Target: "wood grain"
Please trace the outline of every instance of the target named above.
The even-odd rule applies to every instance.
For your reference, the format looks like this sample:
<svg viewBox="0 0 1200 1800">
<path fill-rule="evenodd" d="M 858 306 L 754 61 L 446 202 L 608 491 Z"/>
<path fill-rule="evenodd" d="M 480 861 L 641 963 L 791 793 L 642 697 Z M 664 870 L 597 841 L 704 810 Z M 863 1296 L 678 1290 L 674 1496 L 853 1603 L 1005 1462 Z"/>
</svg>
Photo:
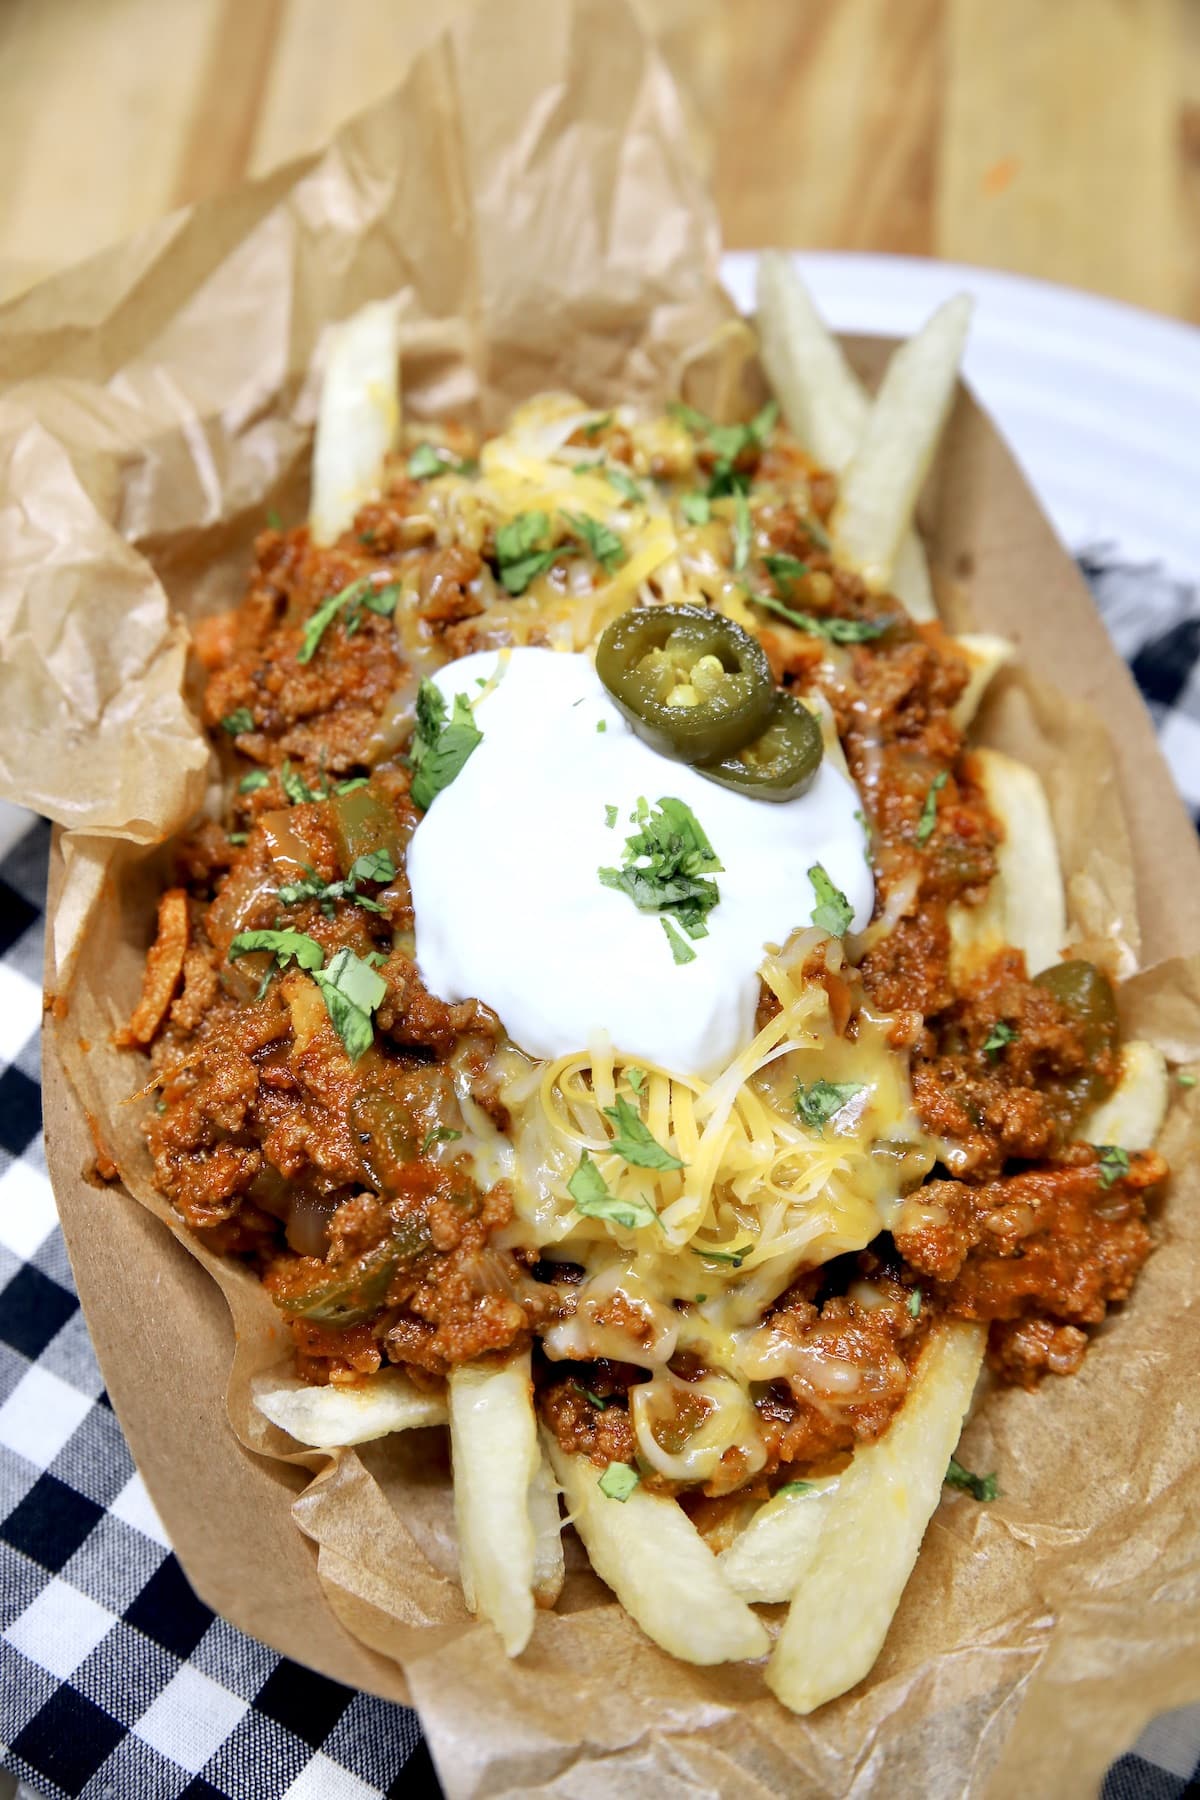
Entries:
<svg viewBox="0 0 1200 1800">
<path fill-rule="evenodd" d="M 862 249 L 940 256 L 1042 275 L 1200 321 L 1200 0 L 839 0 L 633 0 L 678 76 L 698 135 L 704 127 L 727 243 Z M 171 206 L 204 196 L 318 146 L 343 120 L 394 85 L 414 48 L 469 0 L 6 0 L 0 22 L 0 296 L 156 218 Z"/>
</svg>

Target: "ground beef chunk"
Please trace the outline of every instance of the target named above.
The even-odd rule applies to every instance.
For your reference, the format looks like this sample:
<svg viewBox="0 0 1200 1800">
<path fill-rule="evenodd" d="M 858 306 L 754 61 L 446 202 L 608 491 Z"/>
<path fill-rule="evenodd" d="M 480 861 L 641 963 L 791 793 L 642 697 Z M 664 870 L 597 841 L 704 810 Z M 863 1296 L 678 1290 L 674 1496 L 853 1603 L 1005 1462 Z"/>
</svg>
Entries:
<svg viewBox="0 0 1200 1800">
<path fill-rule="evenodd" d="M 617 1401 L 600 1408 L 588 1396 L 585 1387 L 593 1392 L 590 1379 L 571 1376 L 550 1383 L 539 1392 L 539 1404 L 542 1415 L 566 1455 L 584 1455 L 602 1468 L 613 1462 L 633 1462 L 636 1450 L 636 1441 L 627 1408 Z"/>
<path fill-rule="evenodd" d="M 1030 1318 L 1013 1321 L 994 1321 L 989 1329 L 988 1356 L 991 1366 L 1001 1379 L 1011 1384 L 1032 1387 L 1045 1372 L 1066 1375 L 1075 1373 L 1081 1365 L 1088 1343 L 1087 1332 L 1073 1325 L 1056 1325 L 1046 1318 Z"/>
</svg>

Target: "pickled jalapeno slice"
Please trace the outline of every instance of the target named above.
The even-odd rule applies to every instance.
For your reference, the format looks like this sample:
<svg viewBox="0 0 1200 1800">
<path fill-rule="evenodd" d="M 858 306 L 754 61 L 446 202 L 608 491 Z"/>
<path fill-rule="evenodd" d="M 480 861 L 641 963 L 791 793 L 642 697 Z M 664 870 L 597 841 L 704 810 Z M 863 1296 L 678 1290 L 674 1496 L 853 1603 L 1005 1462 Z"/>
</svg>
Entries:
<svg viewBox="0 0 1200 1800">
<path fill-rule="evenodd" d="M 766 656 L 757 640 L 732 620 L 700 606 L 661 606 L 633 609 L 615 620 L 604 633 L 597 648 L 596 667 L 603 684 L 635 732 L 661 755 L 694 764 L 718 762 L 759 736 L 771 715 L 775 692 Z"/>
<path fill-rule="evenodd" d="M 776 694 L 773 709 L 764 731 L 749 743 L 715 764 L 698 766 L 697 773 L 721 785 L 764 801 L 781 802 L 796 798 L 812 784 L 824 753 L 820 725 L 811 712 L 791 694 L 782 690 Z"/>
</svg>

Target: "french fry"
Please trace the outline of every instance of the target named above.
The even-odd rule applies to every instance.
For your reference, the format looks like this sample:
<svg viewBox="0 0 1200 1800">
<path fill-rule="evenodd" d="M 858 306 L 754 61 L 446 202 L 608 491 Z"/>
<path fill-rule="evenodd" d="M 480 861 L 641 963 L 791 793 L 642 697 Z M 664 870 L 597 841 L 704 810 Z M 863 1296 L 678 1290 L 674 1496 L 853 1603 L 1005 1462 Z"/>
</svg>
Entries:
<svg viewBox="0 0 1200 1800">
<path fill-rule="evenodd" d="M 844 473 L 832 526 L 839 548 L 874 590 L 887 590 L 901 541 L 910 525 L 917 496 L 927 473 L 953 397 L 954 387 L 973 304 L 968 296 L 958 296 L 939 309 L 916 336 L 900 346 L 891 359 L 854 454 Z"/>
<path fill-rule="evenodd" d="M 987 690 L 998 671 L 1015 659 L 1015 648 L 1008 640 L 991 634 L 961 634 L 954 639 L 956 646 L 964 656 L 969 666 L 969 681 L 953 710 L 952 719 L 959 729 L 965 732 L 975 718 Z"/>
<path fill-rule="evenodd" d="M 1005 830 L 997 852 L 998 871 L 982 904 L 971 907 L 957 901 L 949 910 L 953 970 L 958 987 L 1008 944 L 1024 951 L 1030 976 L 1058 961 L 1067 933 L 1065 895 L 1054 830 L 1042 782 L 1032 769 L 998 752 L 982 749 L 976 753 L 982 784 L 990 808 Z"/>
<path fill-rule="evenodd" d="M 760 1506 L 750 1523 L 718 1558 L 720 1569 L 733 1590 L 749 1602 L 764 1603 L 788 1601 L 807 1567 L 831 1508 L 835 1506 L 841 1478 L 837 1476 L 796 1485 L 797 1492 L 784 1490 Z"/>
<path fill-rule="evenodd" d="M 824 1512 L 824 1524 L 808 1548 L 806 1561 L 764 1678 L 784 1705 L 806 1714 L 855 1685 L 870 1671 L 879 1653 L 914 1564 L 929 1520 L 938 1505 L 948 1464 L 960 1435 L 982 1361 L 986 1331 L 977 1325 L 955 1323 L 939 1326 L 926 1348 L 904 1406 L 883 1437 L 857 1451 Z"/>
<path fill-rule="evenodd" d="M 533 1593 L 538 1607 L 549 1609 L 554 1606 L 563 1585 L 565 1568 L 558 1486 L 546 1457 L 542 1451 L 528 1494 L 529 1511 L 534 1531 Z"/>
<path fill-rule="evenodd" d="M 1151 1149 L 1161 1128 L 1168 1107 L 1169 1079 L 1165 1058 L 1160 1050 L 1145 1041 L 1133 1040 L 1125 1043 L 1120 1050 L 1120 1071 L 1113 1092 L 1081 1121 L 1077 1135 L 1084 1141 L 1100 1145 L 1112 1145 L 1133 1151 Z"/>
<path fill-rule="evenodd" d="M 870 411 L 870 401 L 837 341 L 825 326 L 789 254 L 769 250 L 760 256 L 757 269 L 756 309 L 762 362 L 787 422 L 796 437 L 825 467 L 841 475 L 857 449 Z M 893 590 L 914 620 L 929 621 L 937 615 L 924 549 L 914 529 L 908 530 L 901 542 L 892 576 Z"/>
<path fill-rule="evenodd" d="M 361 505 L 379 490 L 386 455 L 396 441 L 400 418 L 398 375 L 400 329 L 398 303 L 391 300 L 370 303 L 332 330 L 315 434 L 310 522 L 312 537 L 317 544 L 330 544 L 349 526 Z"/>
<path fill-rule="evenodd" d="M 353 1386 L 313 1386 L 294 1377 L 273 1374 L 256 1377 L 250 1392 L 255 1406 L 268 1419 L 302 1444 L 324 1450 L 364 1443 L 398 1431 L 447 1423 L 447 1409 L 443 1396 L 421 1392 L 401 1368 L 387 1368 Z"/>
<path fill-rule="evenodd" d="M 503 1364 L 458 1364 L 449 1376 L 449 1406 L 455 1511 L 459 1543 L 460 1575 L 466 1606 L 496 1627 L 509 1657 L 521 1654 L 533 1630 L 536 1537 L 529 1499 L 541 1462 L 532 1399 L 530 1352 L 526 1351 Z"/>
<path fill-rule="evenodd" d="M 566 1496 L 570 1516 L 587 1550 L 593 1568 L 650 1638 L 680 1660 L 702 1665 L 760 1657 L 770 1648 L 767 1630 L 727 1583 L 714 1556 L 676 1501 L 637 1485 L 624 1501 L 608 1498 L 599 1487 L 603 1472 L 587 1458 L 568 1454 L 548 1435 L 546 1442 L 553 1467 Z"/>
</svg>

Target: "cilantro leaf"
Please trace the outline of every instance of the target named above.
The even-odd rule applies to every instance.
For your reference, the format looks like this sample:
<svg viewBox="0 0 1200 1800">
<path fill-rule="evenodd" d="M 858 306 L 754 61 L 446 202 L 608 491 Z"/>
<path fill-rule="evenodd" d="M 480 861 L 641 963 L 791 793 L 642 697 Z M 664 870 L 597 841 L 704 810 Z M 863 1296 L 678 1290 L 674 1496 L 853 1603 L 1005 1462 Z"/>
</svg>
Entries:
<svg viewBox="0 0 1200 1800">
<path fill-rule="evenodd" d="M 308 664 L 314 656 L 326 630 L 340 612 L 368 586 L 370 578 L 364 576 L 356 579 L 334 594 L 326 598 L 308 620 L 304 628 L 303 645 L 297 659 L 300 664 Z"/>
<path fill-rule="evenodd" d="M 600 1490 L 606 1497 L 622 1503 L 626 1502 L 639 1483 L 640 1478 L 636 1470 L 630 1464 L 613 1462 L 609 1464 L 599 1479 L 598 1484 Z"/>
<path fill-rule="evenodd" d="M 1122 1179 L 1130 1173 L 1130 1155 L 1124 1148 L 1114 1145 L 1097 1145 L 1101 1182 L 1105 1189 L 1112 1187 L 1118 1179 Z"/>
<path fill-rule="evenodd" d="M 613 423 L 614 413 L 609 411 L 590 420 L 582 428 L 583 436 L 590 440 L 596 437 Z"/>
<path fill-rule="evenodd" d="M 291 761 L 285 761 L 280 771 L 280 780 L 286 797 L 290 804 L 296 805 L 315 802 L 327 796 L 310 788 L 304 777 L 292 769 Z"/>
<path fill-rule="evenodd" d="M 711 515 L 711 509 L 708 496 L 701 492 L 690 492 L 683 495 L 680 502 L 681 513 L 688 523 L 699 526 L 709 523 Z"/>
<path fill-rule="evenodd" d="M 780 553 L 769 553 L 763 556 L 764 565 L 785 597 L 790 595 L 792 583 L 808 573 L 808 565 L 791 555 Z"/>
<path fill-rule="evenodd" d="M 735 465 L 747 449 L 764 444 L 775 424 L 779 410 L 776 402 L 771 401 L 747 424 L 719 425 L 695 409 L 683 404 L 675 404 L 669 409 L 693 435 L 705 441 L 715 455 L 708 490 L 710 498 L 732 493 L 744 493 L 747 478 L 737 472 Z"/>
<path fill-rule="evenodd" d="M 818 521 L 811 516 L 807 516 L 801 522 L 806 533 L 818 547 L 827 551 L 832 547 L 829 535 Z"/>
<path fill-rule="evenodd" d="M 646 1071 L 635 1065 L 629 1065 L 624 1070 L 624 1076 L 630 1087 L 635 1093 L 640 1095 L 644 1088 L 646 1080 Z"/>
<path fill-rule="evenodd" d="M 733 535 L 733 567 L 736 573 L 744 571 L 749 561 L 752 543 L 752 519 L 748 499 L 744 493 L 739 492 L 735 497 L 735 517 Z"/>
<path fill-rule="evenodd" d="M 781 1485 L 776 1491 L 774 1497 L 778 1497 L 782 1495 L 804 1495 L 816 1490 L 816 1484 L 805 1480 L 796 1480 Z"/>
<path fill-rule="evenodd" d="M 588 1152 L 583 1149 L 578 1166 L 567 1182 L 567 1189 L 579 1213 L 585 1216 L 609 1220 L 631 1230 L 659 1223 L 657 1212 L 640 1196 L 618 1197 L 611 1192 Z"/>
<path fill-rule="evenodd" d="M 321 989 L 328 1015 L 352 1063 L 359 1061 L 373 1043 L 372 1015 L 386 996 L 387 984 L 374 968 L 344 946 L 335 955 L 326 970 L 314 970 L 313 975 Z"/>
<path fill-rule="evenodd" d="M 445 472 L 447 467 L 437 450 L 428 442 L 423 442 L 410 453 L 407 462 L 407 471 L 410 477 L 415 480 L 431 479 Z"/>
<path fill-rule="evenodd" d="M 610 804 L 605 806 L 605 819 L 607 828 L 611 829 L 615 827 L 618 814 L 618 810 L 616 806 Z"/>
<path fill-rule="evenodd" d="M 270 773 L 261 769 L 256 769 L 243 776 L 238 783 L 238 793 L 243 794 L 249 794 L 259 790 L 270 783 Z"/>
<path fill-rule="evenodd" d="M 335 790 L 337 795 L 341 796 L 369 785 L 369 776 L 359 776 L 338 783 Z"/>
<path fill-rule="evenodd" d="M 228 833 L 228 840 L 231 845 L 239 847 L 245 845 L 248 841 L 248 833 L 243 831 L 236 831 Z"/>
<path fill-rule="evenodd" d="M 636 1166 L 661 1170 L 676 1170 L 684 1167 L 682 1161 L 658 1143 L 635 1109 L 619 1094 L 614 1107 L 601 1109 L 614 1126 L 616 1131 L 609 1147 L 627 1162 Z"/>
<path fill-rule="evenodd" d="M 255 720 L 248 707 L 243 706 L 235 709 L 219 721 L 221 729 L 234 736 L 255 730 Z"/>
<path fill-rule="evenodd" d="M 782 617 L 798 629 L 836 643 L 851 643 L 872 641 L 884 634 L 894 623 L 894 619 L 848 619 L 837 617 L 819 618 L 813 615 L 796 611 L 772 596 L 754 592 L 748 596 L 753 603 Z"/>
<path fill-rule="evenodd" d="M 693 940 L 707 935 L 706 916 L 719 901 L 719 888 L 709 875 L 723 868 L 690 806 L 675 797 L 663 797 L 654 810 L 641 798 L 632 820 L 640 829 L 626 839 L 623 868 L 600 868 L 597 872 L 602 884 L 627 895 L 641 911 L 659 914 L 676 963 L 692 961 L 694 954 L 673 929 L 677 923 Z"/>
<path fill-rule="evenodd" d="M 620 536 L 601 521 L 584 514 L 565 512 L 561 515 L 569 526 L 587 545 L 594 559 L 609 573 L 626 560 L 626 552 Z"/>
<path fill-rule="evenodd" d="M 431 1130 L 426 1136 L 422 1145 L 420 1155 L 423 1157 L 427 1155 L 431 1148 L 440 1143 L 447 1143 L 461 1139 L 463 1132 L 442 1125 Z"/>
<path fill-rule="evenodd" d="M 818 1131 L 858 1094 L 863 1091 L 864 1083 L 834 1083 L 824 1079 L 819 1079 L 811 1084 L 796 1082 L 793 1098 L 794 1110 L 803 1123 L 812 1130 Z"/>
<path fill-rule="evenodd" d="M 690 1247 L 693 1252 L 709 1263 L 723 1263 L 731 1265 L 735 1269 L 740 1269 L 744 1261 L 751 1253 L 754 1248 L 753 1243 L 748 1243 L 730 1251 L 714 1248 L 703 1247 L 693 1243 Z"/>
<path fill-rule="evenodd" d="M 831 936 L 843 937 L 852 922 L 853 911 L 845 894 L 834 885 L 821 863 L 815 863 L 807 871 L 817 902 L 810 914 L 813 923 Z"/>
<path fill-rule="evenodd" d="M 545 543 L 550 534 L 550 520 L 545 511 L 536 510 L 517 514 L 498 529 L 495 535 L 496 557 L 501 581 L 507 591 L 515 597 L 523 593 L 533 580 L 561 557 L 577 553 L 574 545 L 553 546 Z"/>
<path fill-rule="evenodd" d="M 452 714 L 448 718 L 446 702 L 440 690 L 430 680 L 422 680 L 418 693 L 415 728 L 409 755 L 413 776 L 411 791 L 414 803 L 426 811 L 435 796 L 453 781 L 482 740 L 482 734 L 476 726 L 468 698 L 462 694 L 455 695 Z"/>
<path fill-rule="evenodd" d="M 320 970 L 324 961 L 324 953 L 320 945 L 306 934 L 285 930 L 252 930 L 239 933 L 232 939 L 227 955 L 230 960 L 256 951 L 269 951 L 281 969 L 294 961 L 300 967 L 309 971 Z"/>
<path fill-rule="evenodd" d="M 916 842 L 920 845 L 924 845 L 933 833 L 937 820 L 937 796 L 946 785 L 948 778 L 947 772 L 941 770 L 934 777 L 926 794 L 916 831 Z"/>
<path fill-rule="evenodd" d="M 581 1385 L 577 1380 L 572 1380 L 570 1385 L 594 1407 L 598 1410 L 603 1411 L 609 1406 L 610 1400 Z"/>
<path fill-rule="evenodd" d="M 390 617 L 394 614 L 400 593 L 399 584 L 393 583 L 381 589 L 371 589 L 362 596 L 361 605 L 364 609 L 384 617 Z"/>
<path fill-rule="evenodd" d="M 919 1287 L 912 1290 L 907 1301 L 907 1309 L 911 1317 L 915 1319 L 919 1317 L 921 1312 L 923 1298 L 922 1291 Z"/>
<path fill-rule="evenodd" d="M 952 1456 L 944 1480 L 945 1484 L 969 1493 L 977 1502 L 991 1502 L 999 1497 L 997 1478 L 994 1473 L 981 1477 L 969 1471 Z"/>
<path fill-rule="evenodd" d="M 1181 1071 L 1176 1074 L 1177 1084 L 1181 1087 L 1187 1089 L 1194 1088 L 1197 1084 L 1197 1079 L 1195 1075 L 1187 1071 Z"/>
<path fill-rule="evenodd" d="M 609 463 L 604 466 L 603 473 L 610 485 L 626 500 L 634 504 L 642 504 L 644 497 L 642 489 L 621 465 Z"/>
<path fill-rule="evenodd" d="M 660 922 L 671 950 L 674 964 L 680 967 L 696 960 L 696 953 L 666 916 L 660 916 Z M 698 931 L 693 931 L 693 938 L 702 934 Z"/>
<path fill-rule="evenodd" d="M 984 1050 L 992 1061 L 996 1061 L 1005 1046 L 1016 1039 L 1018 1035 L 1017 1030 L 1005 1021 L 1001 1020 L 994 1023 L 983 1045 Z"/>
<path fill-rule="evenodd" d="M 282 519 L 280 514 L 277 509 L 272 508 L 267 510 L 266 517 L 266 521 L 269 528 L 277 532 L 282 531 L 283 527 Z"/>
</svg>

